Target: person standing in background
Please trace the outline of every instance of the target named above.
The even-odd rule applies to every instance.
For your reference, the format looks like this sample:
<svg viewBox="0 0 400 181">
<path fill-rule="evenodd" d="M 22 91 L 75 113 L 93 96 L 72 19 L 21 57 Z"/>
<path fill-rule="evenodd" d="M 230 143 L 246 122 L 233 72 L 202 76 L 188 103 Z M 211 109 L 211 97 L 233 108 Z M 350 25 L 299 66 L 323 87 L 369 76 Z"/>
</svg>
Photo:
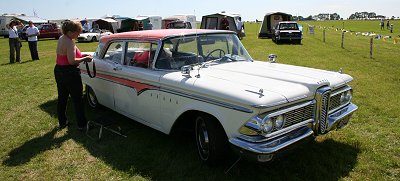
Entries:
<svg viewBox="0 0 400 181">
<path fill-rule="evenodd" d="M 227 18 L 227 16 L 224 16 L 221 20 L 221 25 L 220 26 L 221 30 L 229 30 L 230 29 L 229 26 L 229 22 Z"/>
<path fill-rule="evenodd" d="M 8 31 L 9 35 L 9 39 L 10 57 L 10 64 L 13 64 L 15 60 L 15 62 L 20 62 L 21 64 L 20 53 L 20 49 L 22 45 L 20 41 L 17 28 L 21 28 L 25 26 L 18 20 L 13 20 L 8 24 L 6 24 L 6 27 Z"/>
<path fill-rule="evenodd" d="M 381 30 L 384 30 L 384 19 L 382 18 L 380 22 Z"/>
<path fill-rule="evenodd" d="M 241 22 L 241 17 L 238 17 L 237 21 L 238 19 L 237 26 L 237 34 L 240 40 L 241 39 L 242 39 L 244 31 L 244 26 L 242 20 Z"/>
<path fill-rule="evenodd" d="M 142 21 L 139 21 L 138 28 L 139 32 L 140 31 L 144 30 L 143 23 Z"/>
<path fill-rule="evenodd" d="M 85 20 L 85 22 L 83 26 L 83 32 L 85 33 L 89 32 L 90 29 L 89 24 L 87 20 Z"/>
<path fill-rule="evenodd" d="M 386 24 L 388 31 L 390 27 L 390 22 L 391 21 L 387 20 L 387 24 Z"/>
<path fill-rule="evenodd" d="M 33 25 L 33 22 L 31 21 L 29 21 L 29 26 L 26 30 L 26 34 L 28 38 L 28 43 L 32 60 L 39 60 L 39 57 L 37 49 L 37 43 L 38 39 L 37 37 L 40 33 L 37 27 Z"/>
</svg>

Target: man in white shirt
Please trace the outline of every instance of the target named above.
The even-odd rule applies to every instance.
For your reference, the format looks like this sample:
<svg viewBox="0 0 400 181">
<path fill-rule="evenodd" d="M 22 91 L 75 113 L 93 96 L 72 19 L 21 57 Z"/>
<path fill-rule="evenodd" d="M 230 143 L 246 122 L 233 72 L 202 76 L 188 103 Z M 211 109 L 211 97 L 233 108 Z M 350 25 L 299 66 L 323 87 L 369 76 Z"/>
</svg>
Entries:
<svg viewBox="0 0 400 181">
<path fill-rule="evenodd" d="M 6 27 L 9 33 L 9 39 L 10 57 L 10 64 L 12 64 L 15 62 L 13 61 L 20 62 L 21 64 L 20 55 L 20 49 L 22 45 L 21 44 L 20 39 L 19 41 L 18 31 L 17 27 L 22 28 L 24 25 L 18 20 L 13 20 L 8 24 L 6 24 Z M 15 56 L 16 53 L 16 58 Z"/>
<path fill-rule="evenodd" d="M 242 39 L 244 31 L 244 26 L 242 20 L 241 22 L 241 17 L 238 17 L 237 21 L 238 19 L 237 26 L 237 34 L 240 40 L 241 39 Z"/>
<path fill-rule="evenodd" d="M 37 42 L 38 38 L 37 37 L 40 33 L 37 27 L 33 25 L 33 22 L 31 21 L 29 21 L 29 26 L 26 30 L 26 34 L 28 38 L 28 42 L 31 55 L 32 60 L 39 60 L 39 58 L 37 48 Z"/>
<path fill-rule="evenodd" d="M 90 32 L 89 31 L 90 29 L 88 21 L 86 20 L 83 26 L 84 33 Z"/>
</svg>

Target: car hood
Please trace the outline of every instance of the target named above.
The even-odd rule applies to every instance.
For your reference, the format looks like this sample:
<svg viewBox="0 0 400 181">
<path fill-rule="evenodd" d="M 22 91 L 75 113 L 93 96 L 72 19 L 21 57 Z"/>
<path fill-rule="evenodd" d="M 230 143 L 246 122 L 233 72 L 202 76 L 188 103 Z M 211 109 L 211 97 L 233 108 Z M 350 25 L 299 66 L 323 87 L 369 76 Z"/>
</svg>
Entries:
<svg viewBox="0 0 400 181">
<path fill-rule="evenodd" d="M 176 81 L 182 82 L 182 74 L 178 72 L 167 74 L 161 79 L 161 84 L 167 85 L 179 85 L 181 89 L 185 89 L 203 96 L 209 97 L 237 104 L 243 104 L 251 106 L 262 106 L 266 107 L 284 103 L 291 102 L 302 99 L 310 99 L 314 98 L 315 93 L 318 88 L 324 86 L 328 86 L 335 88 L 343 85 L 351 81 L 352 77 L 348 75 L 335 72 L 316 69 L 275 63 L 271 63 L 257 61 L 253 62 L 236 62 L 213 65 L 203 68 L 198 71 L 194 69 L 191 73 L 191 79 L 194 81 L 185 81 L 185 84 L 177 84 Z M 175 84 L 170 82 L 174 80 Z"/>
</svg>

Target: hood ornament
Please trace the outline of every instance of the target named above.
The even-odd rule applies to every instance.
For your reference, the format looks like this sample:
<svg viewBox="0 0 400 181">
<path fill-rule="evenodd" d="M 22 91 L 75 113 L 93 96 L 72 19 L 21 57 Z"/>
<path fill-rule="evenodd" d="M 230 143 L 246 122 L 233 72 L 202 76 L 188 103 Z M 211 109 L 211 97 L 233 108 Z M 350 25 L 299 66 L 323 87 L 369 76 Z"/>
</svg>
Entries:
<svg viewBox="0 0 400 181">
<path fill-rule="evenodd" d="M 343 69 L 341 67 L 338 72 L 338 73 L 342 74 L 343 73 Z"/>
<path fill-rule="evenodd" d="M 272 63 L 276 63 L 277 61 L 277 55 L 275 54 L 269 54 L 268 57 L 269 62 Z"/>
</svg>

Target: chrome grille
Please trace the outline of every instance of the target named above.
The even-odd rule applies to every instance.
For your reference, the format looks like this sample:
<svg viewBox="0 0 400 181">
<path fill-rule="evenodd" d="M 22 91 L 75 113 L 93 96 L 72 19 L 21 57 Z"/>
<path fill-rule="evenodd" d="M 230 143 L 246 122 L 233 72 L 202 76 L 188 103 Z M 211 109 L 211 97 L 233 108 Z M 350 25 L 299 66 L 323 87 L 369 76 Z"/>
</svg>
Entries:
<svg viewBox="0 0 400 181">
<path fill-rule="evenodd" d="M 342 94 L 338 94 L 336 95 L 335 95 L 330 98 L 329 107 L 329 111 L 332 110 L 333 110 L 341 106 L 340 99 L 340 98 Z"/>
<path fill-rule="evenodd" d="M 311 104 L 300 108 L 286 113 L 286 119 L 285 123 L 284 128 L 289 127 L 295 124 L 308 120 L 313 118 L 313 112 L 314 104 Z"/>
<path fill-rule="evenodd" d="M 328 114 L 328 107 L 330 92 L 329 93 L 328 91 L 323 94 L 322 99 L 320 113 L 320 120 L 319 118 L 320 124 L 320 129 L 321 133 L 324 133 L 328 126 L 327 120 Z"/>
<path fill-rule="evenodd" d="M 328 128 L 328 114 L 329 108 L 328 108 L 330 100 L 331 90 L 329 87 L 323 87 L 319 89 L 318 89 L 316 93 L 316 102 L 317 100 L 316 107 L 316 114 L 315 118 L 317 122 L 316 127 L 317 134 L 318 133 L 323 134 L 325 133 L 327 128 Z"/>
</svg>

